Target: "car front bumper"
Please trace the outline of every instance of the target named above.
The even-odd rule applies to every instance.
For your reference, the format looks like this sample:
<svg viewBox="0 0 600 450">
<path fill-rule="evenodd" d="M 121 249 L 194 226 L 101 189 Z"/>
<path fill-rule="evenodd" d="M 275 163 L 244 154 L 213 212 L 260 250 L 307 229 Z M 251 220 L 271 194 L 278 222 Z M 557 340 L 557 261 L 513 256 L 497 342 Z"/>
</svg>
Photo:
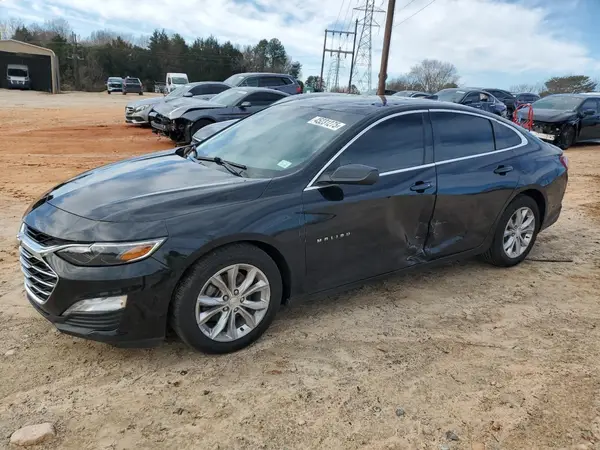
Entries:
<svg viewBox="0 0 600 450">
<path fill-rule="evenodd" d="M 134 108 L 126 107 L 125 112 L 125 119 L 126 123 L 135 124 L 149 124 L 149 114 L 151 107 L 141 111 L 135 111 Z"/>
<path fill-rule="evenodd" d="M 26 231 L 19 234 L 21 267 L 24 274 L 24 285 L 27 298 L 34 308 L 60 331 L 70 335 L 120 346 L 135 347 L 145 347 L 159 344 L 164 339 L 166 328 L 168 307 L 173 287 L 173 275 L 170 269 L 152 257 L 126 265 L 102 267 L 84 267 L 74 265 L 64 260 L 34 239 Z M 103 312 L 68 312 L 69 308 L 83 300 L 100 299 L 99 303 L 115 298 L 126 299 L 124 307 L 119 305 L 103 308 Z"/>
</svg>

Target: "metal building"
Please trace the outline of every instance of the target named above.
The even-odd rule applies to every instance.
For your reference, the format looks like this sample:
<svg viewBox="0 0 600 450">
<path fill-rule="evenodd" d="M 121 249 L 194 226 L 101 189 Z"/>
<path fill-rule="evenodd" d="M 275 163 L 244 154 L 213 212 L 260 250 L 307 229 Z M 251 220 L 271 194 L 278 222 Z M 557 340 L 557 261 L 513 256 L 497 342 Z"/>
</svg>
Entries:
<svg viewBox="0 0 600 450">
<path fill-rule="evenodd" d="M 7 73 L 7 65 L 25 65 L 29 68 L 30 88 L 33 90 L 42 91 L 56 94 L 60 92 L 59 66 L 58 59 L 54 52 L 50 49 L 10 39 L 6 40 L 0 40 L 0 88 L 8 88 Z"/>
</svg>

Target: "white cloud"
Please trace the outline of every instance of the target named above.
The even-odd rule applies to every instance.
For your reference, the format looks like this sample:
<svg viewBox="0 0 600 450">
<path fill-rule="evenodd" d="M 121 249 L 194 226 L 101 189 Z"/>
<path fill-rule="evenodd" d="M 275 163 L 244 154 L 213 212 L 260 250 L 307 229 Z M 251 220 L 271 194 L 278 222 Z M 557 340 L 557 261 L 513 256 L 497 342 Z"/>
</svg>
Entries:
<svg viewBox="0 0 600 450">
<path fill-rule="evenodd" d="M 502 0 L 439 0 L 393 30 L 389 71 L 390 75 L 404 72 L 424 58 L 435 58 L 454 63 L 461 73 L 493 72 L 518 75 L 527 72 L 556 73 L 591 72 L 600 70 L 599 62 L 589 56 L 589 50 L 581 43 L 567 40 L 565 31 L 551 20 L 552 6 L 543 6 L 550 3 L 537 0 L 522 0 L 526 3 L 507 3 Z M 119 28 L 118 23 L 131 34 L 132 23 L 143 24 L 140 35 L 156 28 L 172 29 L 190 39 L 211 34 L 220 39 L 228 39 L 241 45 L 254 44 L 260 39 L 278 37 L 292 56 L 301 61 L 313 74 L 320 65 L 324 29 L 339 19 L 350 18 L 346 8 L 357 5 L 357 0 L 305 0 L 296 4 L 274 0 L 164 0 L 156 3 L 132 2 L 128 0 L 30 0 L 37 16 L 44 10 L 50 19 L 53 11 L 68 20 L 91 19 L 97 23 L 97 28 Z M 431 0 L 416 0 L 402 10 L 407 0 L 398 3 L 395 23 L 399 22 L 425 6 Z M 378 72 L 383 32 L 373 32 L 373 72 Z M 1 7 L 18 10 L 18 4 L 23 0 L 5 0 Z M 384 24 L 384 15 L 379 15 L 379 23 Z"/>
</svg>

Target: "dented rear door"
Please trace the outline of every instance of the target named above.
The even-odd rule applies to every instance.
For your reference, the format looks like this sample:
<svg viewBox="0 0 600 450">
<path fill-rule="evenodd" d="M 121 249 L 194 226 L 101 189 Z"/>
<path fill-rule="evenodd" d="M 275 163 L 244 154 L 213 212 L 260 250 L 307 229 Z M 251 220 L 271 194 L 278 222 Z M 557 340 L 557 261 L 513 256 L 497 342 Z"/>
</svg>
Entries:
<svg viewBox="0 0 600 450">
<path fill-rule="evenodd" d="M 470 113 L 463 111 L 432 111 L 430 115 L 433 124 L 434 144 L 434 155 L 437 171 L 437 198 L 425 251 L 430 260 L 474 249 L 483 244 L 496 219 L 503 209 L 519 181 L 519 165 L 516 160 L 517 156 L 510 145 L 522 143 L 517 134 L 509 130 L 514 136 L 509 135 L 507 139 L 515 138 L 516 142 L 509 143 L 509 147 L 497 149 L 494 137 L 494 128 L 491 120 L 476 113 Z M 507 131 L 507 127 L 500 125 L 503 131 Z"/>
</svg>

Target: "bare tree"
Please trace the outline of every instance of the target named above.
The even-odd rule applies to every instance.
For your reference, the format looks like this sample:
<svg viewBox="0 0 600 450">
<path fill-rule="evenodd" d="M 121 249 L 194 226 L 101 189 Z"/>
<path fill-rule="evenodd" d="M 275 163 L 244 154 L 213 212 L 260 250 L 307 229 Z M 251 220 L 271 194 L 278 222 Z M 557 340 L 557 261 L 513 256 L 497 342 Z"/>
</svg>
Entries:
<svg viewBox="0 0 600 450">
<path fill-rule="evenodd" d="M 0 21 L 0 39 L 10 39 L 13 37 L 16 30 L 24 24 L 20 19 L 14 18 L 7 18 L 9 19 L 4 19 Z"/>
<path fill-rule="evenodd" d="M 397 91 L 412 90 L 419 90 L 421 87 L 416 87 L 414 82 L 406 75 L 401 75 L 401 76 L 391 79 L 386 83 L 386 88 Z"/>
<path fill-rule="evenodd" d="M 533 93 L 537 94 L 545 89 L 542 83 L 523 83 L 521 84 L 514 85 L 510 87 L 510 91 L 514 93 Z"/>
<path fill-rule="evenodd" d="M 413 66 L 407 76 L 408 80 L 412 82 L 414 86 L 426 92 L 434 93 L 446 87 L 459 84 L 459 78 L 456 67 L 451 63 L 435 60 L 425 59 L 420 64 Z"/>
</svg>

